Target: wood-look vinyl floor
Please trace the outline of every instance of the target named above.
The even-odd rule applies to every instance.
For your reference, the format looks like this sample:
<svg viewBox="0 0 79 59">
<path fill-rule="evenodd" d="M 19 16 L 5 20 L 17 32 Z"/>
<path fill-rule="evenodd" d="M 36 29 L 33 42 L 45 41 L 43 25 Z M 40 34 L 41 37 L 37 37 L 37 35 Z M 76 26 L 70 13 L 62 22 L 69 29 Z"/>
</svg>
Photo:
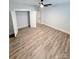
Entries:
<svg viewBox="0 0 79 59">
<path fill-rule="evenodd" d="M 69 35 L 67 34 L 52 28 L 44 25 L 39 24 L 38 23 L 37 28 L 29 28 L 29 27 L 19 30 L 18 34 L 16 38 L 10 38 L 10 43 L 9 43 L 10 45 L 9 50 L 10 48 L 9 54 L 10 52 L 10 59 L 70 59 L 69 54 L 70 50 L 69 52 L 70 48 L 70 46 L 69 42 L 70 44 Z"/>
</svg>

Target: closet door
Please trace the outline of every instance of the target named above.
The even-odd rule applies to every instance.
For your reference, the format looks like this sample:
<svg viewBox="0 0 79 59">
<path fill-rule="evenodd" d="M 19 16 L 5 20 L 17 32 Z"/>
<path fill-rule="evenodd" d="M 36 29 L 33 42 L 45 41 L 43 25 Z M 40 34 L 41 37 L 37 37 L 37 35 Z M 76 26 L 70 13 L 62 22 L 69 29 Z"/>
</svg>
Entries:
<svg viewBox="0 0 79 59">
<path fill-rule="evenodd" d="M 12 20 L 13 24 L 13 27 L 15 38 L 18 32 L 17 22 L 16 19 L 16 15 L 15 11 L 11 11 Z"/>
<path fill-rule="evenodd" d="M 23 28 L 28 26 L 28 11 L 16 11 L 17 23 L 18 29 Z"/>
</svg>

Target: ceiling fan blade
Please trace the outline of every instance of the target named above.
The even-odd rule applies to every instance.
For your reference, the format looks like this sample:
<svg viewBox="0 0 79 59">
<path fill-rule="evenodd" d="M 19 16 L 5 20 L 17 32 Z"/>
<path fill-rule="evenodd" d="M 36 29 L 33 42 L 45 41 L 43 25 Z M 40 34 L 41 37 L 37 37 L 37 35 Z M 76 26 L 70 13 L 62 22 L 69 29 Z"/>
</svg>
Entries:
<svg viewBox="0 0 79 59">
<path fill-rule="evenodd" d="M 51 6 L 53 4 L 44 4 L 44 6 Z"/>
<path fill-rule="evenodd" d="M 42 0 L 38 3 L 40 4 L 43 4 L 43 0 Z"/>
<path fill-rule="evenodd" d="M 40 1 L 43 2 L 43 0 Z"/>
</svg>

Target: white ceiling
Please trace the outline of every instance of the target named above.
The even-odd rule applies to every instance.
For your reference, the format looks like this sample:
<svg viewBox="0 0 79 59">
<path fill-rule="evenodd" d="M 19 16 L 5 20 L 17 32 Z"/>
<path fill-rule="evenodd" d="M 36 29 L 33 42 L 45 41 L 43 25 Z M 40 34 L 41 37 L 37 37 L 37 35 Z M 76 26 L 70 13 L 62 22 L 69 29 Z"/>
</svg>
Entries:
<svg viewBox="0 0 79 59">
<path fill-rule="evenodd" d="M 41 1 L 39 0 L 9 0 L 9 3 L 16 3 L 21 4 L 34 5 L 39 5 L 37 4 Z M 50 4 L 57 3 L 63 3 L 71 1 L 69 0 L 44 0 L 44 3 L 52 3 Z"/>
</svg>

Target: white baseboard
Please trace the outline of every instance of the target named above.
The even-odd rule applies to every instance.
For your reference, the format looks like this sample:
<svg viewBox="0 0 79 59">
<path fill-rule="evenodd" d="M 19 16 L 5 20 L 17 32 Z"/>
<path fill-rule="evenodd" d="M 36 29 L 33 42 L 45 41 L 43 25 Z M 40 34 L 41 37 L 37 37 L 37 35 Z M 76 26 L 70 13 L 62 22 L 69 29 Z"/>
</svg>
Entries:
<svg viewBox="0 0 79 59">
<path fill-rule="evenodd" d="M 65 33 L 69 34 L 71 33 L 62 29 L 58 28 L 57 27 L 46 24 L 43 23 L 43 24 L 53 28 L 57 30 L 61 31 Z"/>
<path fill-rule="evenodd" d="M 28 25 L 22 25 L 24 26 L 19 26 L 18 29 L 22 29 L 23 28 L 28 27 Z"/>
</svg>

